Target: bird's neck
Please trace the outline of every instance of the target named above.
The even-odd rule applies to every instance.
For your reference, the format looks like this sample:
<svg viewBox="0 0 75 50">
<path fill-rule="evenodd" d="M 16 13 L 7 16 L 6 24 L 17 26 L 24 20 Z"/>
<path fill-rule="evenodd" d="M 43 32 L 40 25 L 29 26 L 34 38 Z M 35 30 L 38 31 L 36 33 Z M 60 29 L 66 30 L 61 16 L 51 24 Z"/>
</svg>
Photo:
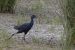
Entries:
<svg viewBox="0 0 75 50">
<path fill-rule="evenodd" d="M 34 21 L 35 20 L 31 19 L 31 23 L 34 23 Z"/>
</svg>

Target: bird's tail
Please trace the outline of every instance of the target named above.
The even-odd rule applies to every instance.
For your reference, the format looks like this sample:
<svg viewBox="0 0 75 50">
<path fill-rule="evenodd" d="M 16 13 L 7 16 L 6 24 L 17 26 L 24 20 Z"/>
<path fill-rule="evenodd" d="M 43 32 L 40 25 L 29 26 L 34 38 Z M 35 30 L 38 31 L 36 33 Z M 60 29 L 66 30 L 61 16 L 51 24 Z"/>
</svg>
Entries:
<svg viewBox="0 0 75 50">
<path fill-rule="evenodd" d="M 14 29 L 18 30 L 18 26 L 14 26 Z"/>
</svg>

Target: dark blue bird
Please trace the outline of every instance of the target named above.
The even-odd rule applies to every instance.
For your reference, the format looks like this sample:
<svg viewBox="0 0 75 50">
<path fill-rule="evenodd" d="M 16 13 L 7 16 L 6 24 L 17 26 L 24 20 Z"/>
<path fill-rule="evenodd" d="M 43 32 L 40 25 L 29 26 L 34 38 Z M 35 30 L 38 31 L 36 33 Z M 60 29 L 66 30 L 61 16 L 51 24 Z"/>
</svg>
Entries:
<svg viewBox="0 0 75 50">
<path fill-rule="evenodd" d="M 32 27 L 34 23 L 34 18 L 37 18 L 35 17 L 37 16 L 33 15 L 32 14 L 30 23 L 25 23 L 21 25 L 18 26 L 14 26 L 14 29 L 18 30 L 18 32 L 14 34 L 13 33 L 9 39 L 16 34 L 24 32 L 24 35 L 23 40 L 25 40 L 25 36 Z"/>
</svg>

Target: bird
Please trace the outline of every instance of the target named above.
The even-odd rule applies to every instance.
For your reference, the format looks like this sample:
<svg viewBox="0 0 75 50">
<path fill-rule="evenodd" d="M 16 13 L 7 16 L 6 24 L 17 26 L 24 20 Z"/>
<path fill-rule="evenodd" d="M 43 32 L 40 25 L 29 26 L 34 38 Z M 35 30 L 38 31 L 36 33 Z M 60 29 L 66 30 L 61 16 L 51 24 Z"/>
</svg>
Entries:
<svg viewBox="0 0 75 50">
<path fill-rule="evenodd" d="M 36 15 L 32 15 L 31 17 L 31 21 L 29 23 L 25 23 L 21 25 L 17 26 L 14 26 L 14 29 L 18 30 L 18 31 L 10 36 L 11 37 L 7 39 L 9 39 L 12 38 L 15 34 L 24 33 L 23 40 L 25 40 L 25 36 L 29 31 L 29 29 L 30 31 L 33 26 L 34 22 L 34 18 L 36 18 Z"/>
</svg>

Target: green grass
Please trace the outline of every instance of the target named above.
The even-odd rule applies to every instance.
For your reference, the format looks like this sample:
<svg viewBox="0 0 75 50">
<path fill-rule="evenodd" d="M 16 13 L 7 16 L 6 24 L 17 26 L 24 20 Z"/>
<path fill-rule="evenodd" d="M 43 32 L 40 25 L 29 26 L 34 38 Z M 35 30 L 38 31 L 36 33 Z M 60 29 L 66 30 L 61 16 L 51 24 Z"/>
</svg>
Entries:
<svg viewBox="0 0 75 50">
<path fill-rule="evenodd" d="M 46 17 L 40 16 L 38 18 L 38 15 L 35 21 L 37 24 L 44 24 L 42 23 L 47 24 L 53 24 L 57 25 L 62 24 L 60 18 L 58 16 L 50 18 L 51 17 L 48 17 L 44 16 Z M 15 17 L 15 20 L 17 24 L 21 24 L 27 22 L 29 22 L 31 19 L 31 17 L 27 16 L 19 16 Z"/>
<path fill-rule="evenodd" d="M 25 50 L 34 50 L 32 49 L 36 50 L 43 50 L 44 47 L 46 47 L 49 48 L 46 46 L 41 46 L 43 45 L 42 43 L 40 47 L 40 45 L 37 45 L 33 43 L 30 44 L 29 42 L 29 44 L 22 41 L 21 42 L 17 41 L 12 38 L 9 40 L 5 40 L 10 37 L 9 36 L 8 32 L 2 29 L 1 31 L 0 29 L 0 50 L 16 50 L 14 49 L 20 50 L 18 49 Z M 34 42 L 35 42 L 39 43 L 37 41 L 39 40 L 35 39 L 34 38 Z M 36 48 L 37 49 L 35 49 L 35 48 Z M 46 49 L 47 48 L 45 48 L 45 49 Z"/>
<path fill-rule="evenodd" d="M 34 37 L 33 35 L 32 40 L 32 42 L 38 45 L 42 45 L 45 44 L 44 39 L 42 38 Z"/>
<path fill-rule="evenodd" d="M 22 24 L 25 20 L 26 18 L 22 16 L 18 16 L 14 19 L 16 19 L 16 23 L 18 24 Z"/>
<path fill-rule="evenodd" d="M 75 0 L 62 0 L 62 5 L 61 3 L 62 8 L 61 9 L 63 10 L 64 16 L 64 20 L 63 18 L 64 22 L 64 27 L 65 25 L 64 30 L 65 28 L 64 32 L 65 30 L 66 39 L 64 43 L 65 47 L 64 45 L 65 48 L 63 49 L 70 50 L 71 50 L 71 47 L 74 43 L 75 45 L 74 40 L 75 42 Z"/>
<path fill-rule="evenodd" d="M 12 40 L 5 40 L 9 38 L 8 32 L 4 30 L 0 30 L 0 50 L 3 50 L 5 48 L 9 48 L 12 43 L 13 43 L 15 42 L 11 39 Z"/>
<path fill-rule="evenodd" d="M 34 4 L 31 5 L 31 10 L 34 12 L 39 12 L 43 10 L 42 5 L 39 1 L 38 3 Z"/>
<path fill-rule="evenodd" d="M 16 0 L 10 0 L 12 1 L 8 0 L 0 0 L 0 12 L 3 12 L 1 13 L 6 12 L 11 12 L 12 11 L 15 4 Z"/>
</svg>

